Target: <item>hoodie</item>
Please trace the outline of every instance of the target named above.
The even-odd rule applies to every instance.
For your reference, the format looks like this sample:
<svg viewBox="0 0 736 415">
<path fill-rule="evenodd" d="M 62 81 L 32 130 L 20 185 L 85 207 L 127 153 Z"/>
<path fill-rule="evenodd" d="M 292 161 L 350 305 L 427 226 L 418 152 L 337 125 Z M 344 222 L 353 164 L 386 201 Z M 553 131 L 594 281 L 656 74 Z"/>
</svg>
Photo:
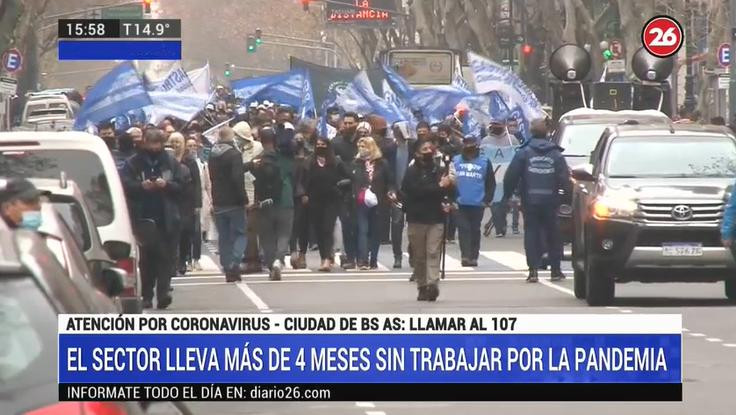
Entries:
<svg viewBox="0 0 736 415">
<path fill-rule="evenodd" d="M 521 148 L 516 153 L 506 172 L 504 179 L 504 199 L 509 200 L 519 186 L 523 204 L 534 205 L 547 205 L 556 208 L 560 203 L 559 189 L 563 189 L 568 195 L 570 191 L 569 170 L 565 160 L 561 153 L 562 148 L 545 139 L 533 138 Z"/>
<path fill-rule="evenodd" d="M 237 149 L 235 143 L 231 142 L 220 142 L 213 146 L 212 150 L 209 157 L 208 164 L 212 187 L 212 201 L 214 209 L 230 208 L 237 207 L 245 207 L 248 203 L 248 197 L 245 190 L 245 178 L 241 154 Z"/>
</svg>

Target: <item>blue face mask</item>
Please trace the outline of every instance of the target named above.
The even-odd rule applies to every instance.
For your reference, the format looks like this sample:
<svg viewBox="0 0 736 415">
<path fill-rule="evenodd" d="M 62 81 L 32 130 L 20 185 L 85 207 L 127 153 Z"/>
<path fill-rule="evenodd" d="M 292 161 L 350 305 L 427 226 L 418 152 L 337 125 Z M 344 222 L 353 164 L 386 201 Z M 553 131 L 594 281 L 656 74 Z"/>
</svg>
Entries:
<svg viewBox="0 0 736 415">
<path fill-rule="evenodd" d="M 23 213 L 22 221 L 19 227 L 26 229 L 35 231 L 39 229 L 42 223 L 42 216 L 40 211 L 28 211 Z"/>
</svg>

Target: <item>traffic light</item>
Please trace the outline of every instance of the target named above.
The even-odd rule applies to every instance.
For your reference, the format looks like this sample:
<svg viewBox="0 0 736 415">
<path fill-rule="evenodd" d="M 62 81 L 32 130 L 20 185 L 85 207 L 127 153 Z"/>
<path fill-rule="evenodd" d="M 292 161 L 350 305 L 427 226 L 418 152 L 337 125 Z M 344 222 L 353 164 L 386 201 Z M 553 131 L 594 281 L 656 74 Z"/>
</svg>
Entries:
<svg viewBox="0 0 736 415">
<path fill-rule="evenodd" d="M 522 53 L 525 57 L 529 57 L 532 53 L 533 55 L 534 50 L 533 46 L 529 44 L 523 44 L 521 50 Z"/>
<path fill-rule="evenodd" d="M 610 49 L 606 49 L 602 51 L 602 55 L 605 60 L 607 61 L 613 59 L 613 53 Z"/>
<path fill-rule="evenodd" d="M 251 35 L 249 35 L 247 41 L 247 52 L 250 53 L 254 53 L 256 50 L 257 46 L 257 42 L 255 37 Z"/>
<path fill-rule="evenodd" d="M 151 14 L 152 10 L 151 12 L 152 1 L 154 0 L 143 0 L 143 6 L 145 15 L 146 14 Z"/>
<path fill-rule="evenodd" d="M 255 41 L 258 46 L 262 44 L 262 30 L 259 28 L 258 27 L 255 31 Z"/>
<path fill-rule="evenodd" d="M 232 76 L 232 67 L 233 65 L 229 63 L 225 64 L 224 76 L 228 78 Z"/>
</svg>

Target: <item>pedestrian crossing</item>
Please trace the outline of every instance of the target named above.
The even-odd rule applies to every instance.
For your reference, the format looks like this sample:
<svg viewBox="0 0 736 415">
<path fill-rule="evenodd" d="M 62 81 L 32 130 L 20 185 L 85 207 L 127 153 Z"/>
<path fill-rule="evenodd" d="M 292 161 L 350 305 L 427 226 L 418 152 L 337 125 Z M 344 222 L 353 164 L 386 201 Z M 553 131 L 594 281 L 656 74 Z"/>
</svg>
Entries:
<svg viewBox="0 0 736 415">
<path fill-rule="evenodd" d="M 481 251 L 477 267 L 463 267 L 460 258 L 456 257 L 456 253 L 447 251 L 445 268 L 446 272 L 525 272 L 529 269 L 526 264 L 525 254 L 515 251 Z M 368 273 L 387 274 L 395 272 L 399 273 L 410 271 L 408 260 L 408 254 L 404 253 L 403 269 L 393 269 L 393 257 L 391 253 L 382 251 L 383 255 L 379 254 L 378 268 L 370 271 L 344 270 L 339 267 L 339 256 L 336 257 L 336 265 L 332 271 L 342 273 Z M 218 274 L 222 274 L 214 250 L 207 254 L 203 253 L 200 263 L 202 270 L 187 273 L 188 276 L 199 276 Z M 326 274 L 316 271 L 320 264 L 319 258 L 316 253 L 310 252 L 307 256 L 308 269 L 292 269 L 290 265 L 290 257 L 286 256 L 286 266 L 282 272 L 286 275 L 293 274 L 305 275 L 314 274 Z M 563 269 L 569 269 L 569 263 L 563 263 Z"/>
</svg>

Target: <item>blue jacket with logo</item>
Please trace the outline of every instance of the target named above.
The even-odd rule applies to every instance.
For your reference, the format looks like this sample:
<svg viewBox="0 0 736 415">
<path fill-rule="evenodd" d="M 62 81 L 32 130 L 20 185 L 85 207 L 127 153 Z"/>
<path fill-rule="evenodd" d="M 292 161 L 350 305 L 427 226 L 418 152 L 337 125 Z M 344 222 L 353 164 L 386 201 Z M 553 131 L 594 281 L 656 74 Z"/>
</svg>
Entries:
<svg viewBox="0 0 736 415">
<path fill-rule="evenodd" d="M 504 176 L 504 199 L 509 199 L 519 186 L 522 203 L 532 205 L 546 205 L 559 206 L 560 200 L 559 189 L 563 190 L 569 194 L 570 186 L 569 170 L 565 160 L 561 153 L 563 149 L 546 139 L 532 138 L 528 143 L 524 145 L 517 151 Z"/>
<path fill-rule="evenodd" d="M 732 191 L 730 198 L 725 208 L 723 219 L 721 227 L 721 235 L 723 240 L 727 240 L 734 239 L 734 225 L 736 221 L 736 185 Z"/>
<path fill-rule="evenodd" d="M 496 185 L 494 170 L 491 162 L 487 158 L 480 155 L 470 160 L 465 159 L 462 154 L 454 157 L 453 162 L 456 172 L 457 204 L 461 206 L 483 206 L 492 202 Z"/>
</svg>

